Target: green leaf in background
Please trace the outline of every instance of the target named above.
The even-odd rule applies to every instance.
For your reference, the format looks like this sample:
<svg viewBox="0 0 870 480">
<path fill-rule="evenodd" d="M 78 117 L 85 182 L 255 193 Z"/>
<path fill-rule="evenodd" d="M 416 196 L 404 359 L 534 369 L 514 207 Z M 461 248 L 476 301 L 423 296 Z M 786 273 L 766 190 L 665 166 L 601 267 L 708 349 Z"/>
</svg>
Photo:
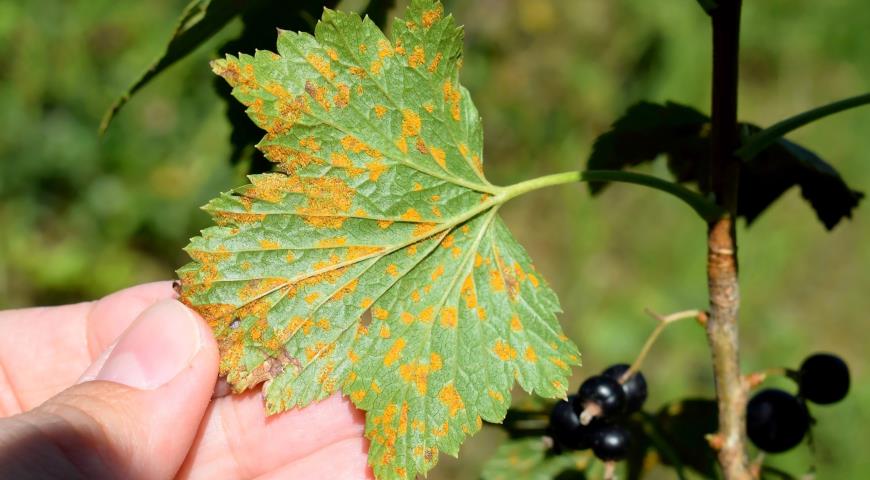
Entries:
<svg viewBox="0 0 870 480">
<path fill-rule="evenodd" d="M 105 114 L 101 122 L 100 131 L 105 132 L 114 117 L 117 113 L 137 91 L 164 70 L 196 49 L 204 42 L 219 31 L 236 16 L 246 9 L 262 3 L 267 0 L 192 0 L 186 7 L 179 18 L 174 31 L 163 53 L 113 104 Z"/>
<path fill-rule="evenodd" d="M 530 438 L 522 438 L 503 442 L 495 453 L 486 463 L 481 474 L 482 480 L 561 480 L 574 479 L 579 480 L 587 478 L 586 471 L 592 459 L 591 451 L 571 452 L 556 454 L 550 451 L 547 443 L 543 441 L 541 436 Z"/>
<path fill-rule="evenodd" d="M 238 392 L 261 384 L 270 414 L 309 404 L 340 390 L 366 413 L 366 435 L 370 439 L 369 460 L 378 478 L 413 478 L 436 465 L 439 450 L 456 456 L 462 440 L 480 429 L 483 421 L 501 422 L 510 403 L 510 391 L 516 380 L 526 390 L 550 398 L 565 397 L 571 365 L 580 364 L 577 349 L 564 335 L 554 315 L 561 310 L 556 297 L 496 213 L 502 204 L 516 195 L 548 184 L 547 177 L 507 187 L 493 186 L 482 173 L 482 124 L 468 93 L 458 82 L 463 34 L 437 1 L 413 0 L 405 19 L 395 23 L 390 41 L 369 18 L 327 10 L 313 35 L 281 31 L 277 54 L 266 51 L 215 61 L 212 68 L 227 80 L 255 123 L 267 132 L 258 147 L 281 171 L 249 177 L 252 183 L 216 198 L 206 208 L 220 226 L 208 228 L 186 248 L 195 261 L 179 270 L 183 300 L 209 320 L 221 347 L 221 372 Z M 554 176 L 550 184 L 578 180 L 575 174 Z"/>
<path fill-rule="evenodd" d="M 709 194 L 707 168 L 710 145 L 708 133 L 709 118 L 693 108 L 670 102 L 664 105 L 642 102 L 629 108 L 625 114 L 615 122 L 611 130 L 598 137 L 588 161 L 588 168 L 626 169 L 653 161 L 660 155 L 666 155 L 669 169 L 678 183 L 695 183 L 703 194 Z M 815 211 L 817 216 L 827 229 L 832 229 L 844 218 L 849 218 L 865 194 L 851 189 L 833 167 L 809 150 L 784 138 L 778 138 L 759 151 L 752 159 L 743 161 L 739 183 L 737 215 L 745 218 L 750 225 L 777 199 L 790 188 L 799 185 L 803 196 Z M 744 135 L 749 137 L 761 131 L 761 127 L 741 122 Z M 598 194 L 608 184 L 599 182 L 589 184 L 593 195 Z"/>
</svg>

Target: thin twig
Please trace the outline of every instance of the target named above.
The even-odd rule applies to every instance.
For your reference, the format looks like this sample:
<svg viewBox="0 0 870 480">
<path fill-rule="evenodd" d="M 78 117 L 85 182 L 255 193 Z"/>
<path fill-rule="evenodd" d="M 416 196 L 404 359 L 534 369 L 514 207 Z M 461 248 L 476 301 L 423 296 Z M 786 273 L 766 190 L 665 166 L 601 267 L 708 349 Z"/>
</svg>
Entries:
<svg viewBox="0 0 870 480">
<path fill-rule="evenodd" d="M 620 377 L 619 382 L 624 383 L 640 370 L 642 364 L 658 337 L 667 326 L 676 321 L 689 318 L 701 319 L 706 318 L 706 313 L 700 310 L 690 310 L 682 311 L 663 316 L 654 312 L 649 309 L 645 309 L 646 313 L 658 321 L 657 326 L 649 336 L 640 351 L 638 355 L 627 371 Z"/>
</svg>

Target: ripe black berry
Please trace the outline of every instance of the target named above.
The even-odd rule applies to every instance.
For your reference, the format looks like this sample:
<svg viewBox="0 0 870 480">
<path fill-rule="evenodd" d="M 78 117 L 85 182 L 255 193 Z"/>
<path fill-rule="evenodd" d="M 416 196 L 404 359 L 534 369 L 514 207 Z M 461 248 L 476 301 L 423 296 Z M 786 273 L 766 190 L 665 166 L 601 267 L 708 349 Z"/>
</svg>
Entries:
<svg viewBox="0 0 870 480">
<path fill-rule="evenodd" d="M 810 419 L 805 405 L 794 396 L 784 391 L 776 389 L 766 389 L 757 393 L 749 402 L 747 408 L 747 434 L 754 444 L 761 450 L 772 453 L 777 453 L 789 450 L 796 446 L 801 442 L 808 430 Z"/>
<path fill-rule="evenodd" d="M 626 397 L 621 384 L 612 378 L 603 376 L 593 376 L 584 381 L 580 388 L 576 399 L 575 408 L 579 413 L 591 405 L 596 406 L 600 409 L 600 416 L 606 417 L 616 415 L 623 411 L 625 405 Z"/>
<path fill-rule="evenodd" d="M 618 461 L 624 459 L 627 455 L 630 443 L 630 436 L 628 430 L 618 424 L 602 423 L 600 421 L 593 424 L 594 431 L 592 435 L 592 449 L 595 456 L 604 461 Z"/>
<path fill-rule="evenodd" d="M 565 449 L 578 450 L 589 448 L 591 445 L 590 433 L 588 428 L 580 424 L 578 414 L 574 411 L 573 404 L 575 400 L 575 395 L 570 395 L 568 401 L 561 400 L 556 403 L 551 411 L 548 432 L 553 438 L 554 442 L 560 447 Z"/>
<path fill-rule="evenodd" d="M 626 399 L 625 412 L 627 414 L 640 410 L 646 399 L 648 394 L 647 385 L 645 378 L 641 372 L 635 372 L 626 382 L 622 384 L 622 388 L 625 394 Z M 603 371 L 602 376 L 609 377 L 619 381 L 623 374 L 629 370 L 630 366 L 626 364 L 618 364 L 610 367 Z"/>
<path fill-rule="evenodd" d="M 847 395 L 850 384 L 850 377 L 848 365 L 839 357 L 831 354 L 819 353 L 807 357 L 803 362 L 799 370 L 800 378 L 800 386 L 799 393 L 805 399 L 817 404 L 831 404 L 840 401 Z"/>
</svg>

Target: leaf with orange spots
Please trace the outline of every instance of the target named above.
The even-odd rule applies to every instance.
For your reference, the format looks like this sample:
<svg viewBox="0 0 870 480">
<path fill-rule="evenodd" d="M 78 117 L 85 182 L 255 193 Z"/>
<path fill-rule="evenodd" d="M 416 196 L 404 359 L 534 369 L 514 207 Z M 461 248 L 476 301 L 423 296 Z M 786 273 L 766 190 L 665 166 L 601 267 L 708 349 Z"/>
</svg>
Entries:
<svg viewBox="0 0 870 480">
<path fill-rule="evenodd" d="M 238 392 L 261 384 L 269 413 L 307 405 L 340 390 L 366 412 L 370 462 L 378 478 L 413 478 L 435 466 L 440 451 L 456 455 L 462 441 L 480 429 L 483 421 L 498 422 L 504 418 L 514 384 L 544 397 L 565 397 L 570 366 L 579 364 L 579 352 L 563 333 L 556 319 L 559 301 L 496 213 L 512 197 L 543 186 L 575 180 L 562 174 L 503 187 L 492 185 L 482 171 L 482 131 L 480 119 L 467 91 L 458 82 L 463 33 L 433 0 L 412 0 L 406 19 L 395 22 L 390 40 L 368 18 L 326 10 L 313 35 L 281 31 L 276 53 L 266 51 L 215 61 L 212 67 L 232 85 L 234 96 L 247 106 L 250 118 L 267 133 L 258 147 L 277 166 L 277 172 L 250 176 L 251 183 L 214 199 L 205 207 L 218 225 L 207 229 L 186 248 L 195 261 L 179 270 L 183 300 L 209 320 L 221 348 L 221 373 Z"/>
</svg>

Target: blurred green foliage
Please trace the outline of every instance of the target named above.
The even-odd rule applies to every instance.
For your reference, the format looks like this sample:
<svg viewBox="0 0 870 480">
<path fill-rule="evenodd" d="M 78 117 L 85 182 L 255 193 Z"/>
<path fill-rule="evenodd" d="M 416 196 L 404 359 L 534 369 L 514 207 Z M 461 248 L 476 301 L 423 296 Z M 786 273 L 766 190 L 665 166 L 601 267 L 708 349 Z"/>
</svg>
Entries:
<svg viewBox="0 0 870 480">
<path fill-rule="evenodd" d="M 181 249 L 208 219 L 196 208 L 220 191 L 244 182 L 243 169 L 228 165 L 230 131 L 207 64 L 218 47 L 241 31 L 237 22 L 137 94 L 102 139 L 96 135 L 101 114 L 162 49 L 185 2 L 178 0 L 118 3 L 105 0 L 0 0 L 0 308 L 87 300 L 139 282 L 169 278 L 186 259 Z M 694 0 L 586 0 L 454 0 L 447 5 L 467 27 L 464 81 L 485 120 L 487 172 L 496 183 L 513 182 L 536 175 L 583 167 L 592 142 L 627 106 L 641 99 L 662 102 L 671 99 L 707 111 L 709 102 L 710 45 L 707 18 Z M 562 321 L 583 352 L 585 366 L 576 372 L 575 384 L 608 364 L 633 358 L 653 324 L 642 312 L 645 306 L 661 312 L 706 306 L 704 225 L 682 204 L 655 191 L 616 185 L 594 201 L 580 185 L 536 193 L 503 208 L 506 220 L 560 295 L 565 311 Z M 749 229 L 741 228 L 743 366 L 748 372 L 770 366 L 797 366 L 806 354 L 820 350 L 837 351 L 850 362 L 854 377 L 852 394 L 839 406 L 813 408 L 817 420 L 815 461 L 806 448 L 768 458 L 769 463 L 799 475 L 815 462 L 820 478 L 861 478 L 870 467 L 864 425 L 870 423 L 870 396 L 863 316 L 870 308 L 870 208 L 860 206 L 853 220 L 825 233 L 796 191 L 790 191 Z M 747 0 L 744 9 L 740 119 L 764 125 L 820 104 L 865 91 L 870 83 L 870 45 L 865 40 L 870 11 L 861 0 Z M 665 332 L 644 368 L 651 385 L 650 409 L 678 398 L 713 395 L 709 359 L 704 333 L 689 321 Z M 837 167 L 852 187 L 870 191 L 870 108 L 844 113 L 798 131 L 791 136 Z M 489 428 L 466 443 L 458 460 L 443 458 L 433 478 L 473 478 L 504 434 Z M 663 176 L 667 168 L 660 161 L 648 170 Z M 652 478 L 672 478 L 670 471 L 654 471 Z M 344 1 L 358 11 L 366 2 Z"/>
</svg>

